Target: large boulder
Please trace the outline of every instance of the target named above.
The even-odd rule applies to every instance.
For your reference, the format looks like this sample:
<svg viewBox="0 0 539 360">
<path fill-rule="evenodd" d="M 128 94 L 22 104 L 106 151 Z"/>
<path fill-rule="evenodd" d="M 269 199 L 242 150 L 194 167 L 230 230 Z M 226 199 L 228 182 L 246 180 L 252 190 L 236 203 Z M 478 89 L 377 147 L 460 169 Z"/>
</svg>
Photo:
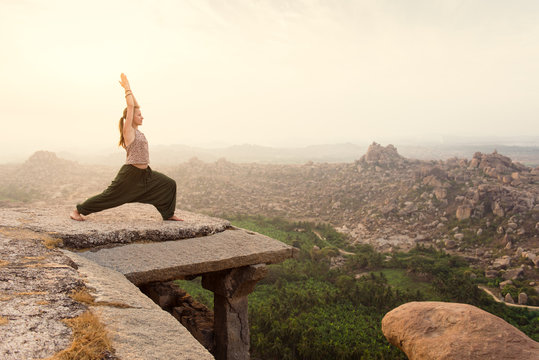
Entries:
<svg viewBox="0 0 539 360">
<path fill-rule="evenodd" d="M 522 267 L 518 267 L 520 268 L 516 268 L 508 269 L 504 274 L 503 272 L 502 278 L 506 280 L 514 280 L 522 277 L 524 273 L 524 268 Z"/>
<path fill-rule="evenodd" d="M 503 320 L 489 313 L 471 305 L 456 303 L 432 302 L 411 302 L 400 306 L 387 313 L 382 320 L 382 330 L 388 341 L 405 352 L 410 360 L 465 359 L 469 360 L 478 359 L 519 359 L 539 359 L 539 344 L 514 327 Z"/>
<path fill-rule="evenodd" d="M 513 173 L 517 173 L 522 171 L 526 169 L 526 167 L 518 163 L 513 163 L 510 158 L 497 153 L 495 150 L 492 154 L 483 154 L 477 151 L 474 155 L 471 163 L 471 167 L 478 167 L 484 171 L 487 175 L 495 177 L 499 175 L 505 174 L 509 174 L 509 177 L 513 176 Z"/>
<path fill-rule="evenodd" d="M 505 269 L 509 268 L 511 265 L 511 257 L 506 255 L 499 258 L 495 259 L 492 265 L 492 268 L 496 270 Z"/>
<path fill-rule="evenodd" d="M 359 161 L 360 164 L 377 165 L 384 166 L 402 164 L 405 162 L 405 158 L 398 154 L 397 150 L 394 146 L 390 144 L 385 147 L 375 142 L 373 142 L 369 147 L 365 155 L 362 156 Z"/>
<path fill-rule="evenodd" d="M 461 205 L 460 207 L 459 205 L 456 211 L 456 216 L 458 220 L 464 220 L 470 218 L 470 217 L 472 213 L 472 207 L 468 205 Z"/>
</svg>

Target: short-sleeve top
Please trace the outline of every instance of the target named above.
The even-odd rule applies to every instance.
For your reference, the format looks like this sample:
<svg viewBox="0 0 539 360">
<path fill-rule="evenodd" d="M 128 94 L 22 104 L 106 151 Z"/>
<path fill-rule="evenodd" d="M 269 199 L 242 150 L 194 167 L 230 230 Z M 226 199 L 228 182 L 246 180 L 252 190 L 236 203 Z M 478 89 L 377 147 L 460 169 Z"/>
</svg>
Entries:
<svg viewBox="0 0 539 360">
<path fill-rule="evenodd" d="M 126 164 L 142 164 L 146 165 L 149 164 L 149 156 L 148 143 L 143 133 L 136 129 L 135 130 L 135 138 L 133 142 L 126 147 L 127 154 L 126 157 Z"/>
</svg>

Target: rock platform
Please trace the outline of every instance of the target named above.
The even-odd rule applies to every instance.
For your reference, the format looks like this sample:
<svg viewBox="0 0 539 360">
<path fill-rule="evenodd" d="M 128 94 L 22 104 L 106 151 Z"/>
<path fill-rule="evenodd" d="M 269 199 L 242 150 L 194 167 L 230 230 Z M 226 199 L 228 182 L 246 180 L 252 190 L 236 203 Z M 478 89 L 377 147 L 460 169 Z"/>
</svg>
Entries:
<svg viewBox="0 0 539 360">
<path fill-rule="evenodd" d="M 170 349 L 166 359 L 206 359 L 212 357 L 183 327 L 170 315 L 146 298 L 135 285 L 201 276 L 205 287 L 213 291 L 217 299 L 215 306 L 216 349 L 215 358 L 220 359 L 234 358 L 248 359 L 249 337 L 247 318 L 247 295 L 267 272 L 265 264 L 280 262 L 297 255 L 297 249 L 260 234 L 232 227 L 228 221 L 185 211 L 177 211 L 176 215 L 186 221 L 180 222 L 164 221 L 152 206 L 141 204 L 128 204 L 88 216 L 84 222 L 69 219 L 71 208 L 63 206 L 42 208 L 6 208 L 0 215 L 0 231 L 8 235 L 11 246 L 16 246 L 17 238 L 9 235 L 18 233 L 39 234 L 64 250 L 53 249 L 56 255 L 65 259 L 63 263 L 76 264 L 68 267 L 79 270 L 70 289 L 83 282 L 91 291 L 98 302 L 125 303 L 129 308 L 100 307 L 98 313 L 105 326 L 113 332 L 113 345 L 120 357 L 125 356 L 131 359 L 150 359 L 159 350 Z M 7 295 L 9 287 L 26 278 L 22 276 L 13 280 L 4 290 Z M 21 327 L 15 336 L 23 337 L 31 330 Z M 59 270 L 50 274 L 59 277 L 64 276 Z M 47 243 L 35 240 L 36 247 Z M 43 292 L 54 292 L 52 288 Z"/>
<path fill-rule="evenodd" d="M 141 241 L 163 241 L 197 237 L 212 234 L 223 231 L 231 225 L 227 220 L 220 219 L 186 211 L 176 210 L 175 215 L 185 220 L 181 222 L 169 221 L 163 221 L 160 215 L 152 205 L 132 203 L 86 216 L 86 220 L 81 222 L 70 219 L 69 215 L 74 207 L 62 206 L 31 208 L 4 208 L 0 217 L 0 226 L 13 227 L 46 233 L 63 241 L 60 247 L 83 249 L 106 245 L 118 245 Z"/>
<path fill-rule="evenodd" d="M 213 272 L 252 265 L 261 264 L 277 263 L 294 256 L 295 249 L 269 237 L 241 229 L 230 229 L 216 234 L 177 241 L 170 241 L 147 244 L 131 244 L 107 249 L 101 249 L 95 252 L 89 250 L 78 254 L 98 264 L 115 270 L 122 274 L 136 285 L 159 281 L 163 282 Z"/>
</svg>

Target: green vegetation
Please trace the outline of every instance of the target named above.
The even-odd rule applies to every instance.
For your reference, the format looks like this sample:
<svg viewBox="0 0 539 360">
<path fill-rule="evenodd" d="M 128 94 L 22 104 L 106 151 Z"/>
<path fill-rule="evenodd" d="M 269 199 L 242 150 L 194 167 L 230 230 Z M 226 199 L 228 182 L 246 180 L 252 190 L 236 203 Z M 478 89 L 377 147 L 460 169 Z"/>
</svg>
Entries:
<svg viewBox="0 0 539 360">
<path fill-rule="evenodd" d="M 287 260 L 281 264 L 271 265 L 268 276 L 260 282 L 249 298 L 249 311 L 251 331 L 252 359 L 407 359 L 402 352 L 387 342 L 381 331 L 381 319 L 387 312 L 403 303 L 418 300 L 430 300 L 460 302 L 475 305 L 500 317 L 517 327 L 535 340 L 539 340 L 539 314 L 518 308 L 511 308 L 495 302 L 475 285 L 479 282 L 486 282 L 479 271 L 469 268 L 465 260 L 428 247 L 417 247 L 407 253 L 381 254 L 368 245 L 347 246 L 345 237 L 326 224 L 292 223 L 284 220 L 242 216 L 230 219 L 233 225 L 261 233 L 296 247 L 300 250 L 299 260 Z M 200 301 L 212 307 L 212 294 L 200 288 L 200 281 L 183 281 L 179 284 Z M 346 256 L 342 266 L 332 267 L 331 257 L 339 256 L 339 247 L 355 254 Z"/>
<path fill-rule="evenodd" d="M 192 281 L 184 280 L 177 280 L 176 283 L 184 290 L 188 293 L 194 298 L 201 303 L 206 305 L 208 307 L 213 310 L 214 305 L 213 302 L 213 294 L 211 291 L 204 289 L 201 285 L 201 281 L 200 277 Z"/>
<path fill-rule="evenodd" d="M 388 268 L 380 271 L 386 278 L 388 282 L 393 288 L 398 289 L 402 291 L 411 291 L 415 292 L 419 291 L 427 300 L 437 301 L 441 300 L 434 288 L 431 284 L 420 279 L 414 279 L 414 277 L 407 273 L 407 271 L 403 269 L 394 269 Z"/>
<path fill-rule="evenodd" d="M 539 304 L 539 296 L 536 292 L 534 288 L 530 286 L 528 282 L 516 279 L 512 280 L 513 284 L 504 286 L 501 292 L 502 296 L 504 296 L 509 292 L 515 301 L 518 299 L 518 294 L 523 292 L 528 294 L 528 304 L 535 305 Z M 498 281 L 498 287 L 499 285 L 499 279 Z"/>
</svg>

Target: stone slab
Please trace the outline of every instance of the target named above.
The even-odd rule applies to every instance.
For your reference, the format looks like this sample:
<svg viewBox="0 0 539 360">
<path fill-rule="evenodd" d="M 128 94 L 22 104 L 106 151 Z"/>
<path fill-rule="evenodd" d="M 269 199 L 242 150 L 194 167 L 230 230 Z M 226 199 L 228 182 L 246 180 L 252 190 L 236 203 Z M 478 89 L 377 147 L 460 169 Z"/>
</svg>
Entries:
<svg viewBox="0 0 539 360">
<path fill-rule="evenodd" d="M 277 263 L 297 256 L 298 250 L 279 241 L 260 234 L 242 229 L 235 228 L 211 235 L 176 241 L 169 241 L 157 243 L 132 244 L 95 251 L 89 251 L 78 254 L 105 267 L 111 268 L 124 275 L 136 285 L 157 281 L 167 281 L 183 278 L 187 276 L 264 263 Z"/>
<path fill-rule="evenodd" d="M 180 222 L 170 221 L 163 221 L 156 209 L 151 205 L 136 203 L 132 203 L 86 216 L 86 220 L 81 222 L 70 219 L 69 215 L 73 208 L 68 206 L 59 206 L 32 208 L 3 208 L 0 217 L 0 226 L 22 228 L 40 232 L 45 232 L 63 240 L 63 247 L 80 249 L 111 244 L 124 244 L 139 241 L 163 241 L 197 237 L 224 231 L 231 224 L 226 220 L 220 219 L 204 215 L 180 210 L 174 213 L 185 221 Z"/>
<path fill-rule="evenodd" d="M 0 230 L 0 359 L 7 360 L 45 359 L 69 347 L 71 343 L 72 330 L 61 320 L 76 317 L 85 311 L 85 306 L 69 297 L 72 290 L 80 287 L 82 283 L 76 270 L 71 265 L 71 260 L 56 249 L 48 249 L 42 244 L 38 233 L 27 231 L 5 231 Z"/>
<path fill-rule="evenodd" d="M 118 303 L 128 305 L 128 308 L 120 308 L 112 306 L 92 306 L 92 308 L 106 327 L 110 334 L 115 353 L 120 359 L 139 360 L 159 359 L 184 360 L 208 360 L 214 358 L 174 317 L 162 309 L 147 297 L 121 274 L 111 269 L 103 267 L 83 257 L 69 251 L 64 251 L 78 266 L 78 271 L 90 292 L 95 298 L 96 303 Z"/>
</svg>

